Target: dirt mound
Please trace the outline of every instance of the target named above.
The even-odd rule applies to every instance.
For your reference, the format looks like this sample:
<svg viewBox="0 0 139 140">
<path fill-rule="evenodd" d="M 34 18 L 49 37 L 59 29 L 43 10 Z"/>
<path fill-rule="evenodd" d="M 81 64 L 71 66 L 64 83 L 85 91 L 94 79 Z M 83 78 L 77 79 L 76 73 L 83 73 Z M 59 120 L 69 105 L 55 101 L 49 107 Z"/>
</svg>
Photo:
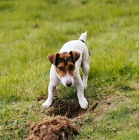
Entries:
<svg viewBox="0 0 139 140">
<path fill-rule="evenodd" d="M 48 110 L 48 115 L 55 116 L 59 115 L 69 117 L 67 118 L 72 118 L 77 117 L 85 113 L 87 110 L 81 108 L 78 102 L 79 101 L 71 100 L 67 101 L 69 100 L 58 100 L 56 101 L 52 104 L 52 108 L 51 108 L 49 112 Z"/>
<path fill-rule="evenodd" d="M 51 119 L 46 119 L 38 123 L 34 122 L 32 123 L 30 127 L 31 131 L 29 136 L 28 136 L 26 140 L 67 140 L 69 138 L 73 138 L 75 134 L 76 135 L 78 134 L 78 130 L 74 124 L 66 117 L 62 117 L 58 116 Z"/>
<path fill-rule="evenodd" d="M 96 107 L 98 103 L 99 102 L 95 102 L 91 107 L 90 110 L 81 109 L 80 105 L 79 105 L 78 101 L 74 100 L 62 100 L 55 96 L 54 99 L 54 101 L 52 105 L 49 109 L 47 114 L 45 115 L 53 116 L 53 119 L 46 119 L 38 123 L 35 122 L 31 124 L 30 129 L 30 133 L 28 137 L 27 136 L 27 140 L 66 140 L 69 138 L 73 138 L 75 134 L 76 135 L 78 134 L 78 130 L 74 124 L 73 123 L 73 122 L 77 122 L 83 119 L 87 111 L 92 112 Z M 46 95 L 40 95 L 42 96 L 38 97 L 38 101 L 44 100 L 46 99 Z M 71 118 L 71 122 L 69 119 L 67 118 Z"/>
</svg>

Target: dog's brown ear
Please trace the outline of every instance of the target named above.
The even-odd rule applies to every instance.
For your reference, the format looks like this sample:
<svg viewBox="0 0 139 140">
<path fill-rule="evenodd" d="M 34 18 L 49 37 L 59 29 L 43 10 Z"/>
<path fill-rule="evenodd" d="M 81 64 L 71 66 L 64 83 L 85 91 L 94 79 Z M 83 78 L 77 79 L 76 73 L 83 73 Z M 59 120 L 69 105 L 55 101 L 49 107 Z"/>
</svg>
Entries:
<svg viewBox="0 0 139 140">
<path fill-rule="evenodd" d="M 54 65 L 56 65 L 56 61 L 59 55 L 58 53 L 52 53 L 54 54 L 50 54 L 48 57 L 49 61 Z"/>
<path fill-rule="evenodd" d="M 75 62 L 79 59 L 80 55 L 80 53 L 75 51 L 71 51 L 69 52 L 70 54 L 73 58 L 74 62 Z"/>
</svg>

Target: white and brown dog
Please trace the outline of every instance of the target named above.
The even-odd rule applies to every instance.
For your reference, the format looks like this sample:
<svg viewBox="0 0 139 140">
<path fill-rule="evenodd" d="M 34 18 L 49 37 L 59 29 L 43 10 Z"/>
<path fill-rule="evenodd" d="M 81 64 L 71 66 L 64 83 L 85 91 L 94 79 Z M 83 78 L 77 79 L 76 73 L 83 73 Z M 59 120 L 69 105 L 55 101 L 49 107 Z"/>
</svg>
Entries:
<svg viewBox="0 0 139 140">
<path fill-rule="evenodd" d="M 90 54 L 87 47 L 84 43 L 86 41 L 87 33 L 87 32 L 83 33 L 82 33 L 79 39 L 70 41 L 64 44 L 60 51 L 58 53 L 54 53 L 48 56 L 49 61 L 53 64 L 52 65 L 50 71 L 50 81 L 48 89 L 48 98 L 42 105 L 42 106 L 47 107 L 51 106 L 53 100 L 53 96 L 56 89 L 56 86 L 62 83 L 63 85 L 67 87 L 72 87 L 70 86 L 75 85 L 77 89 L 77 95 L 81 108 L 85 109 L 88 107 L 88 103 L 85 97 L 84 96 L 84 88 L 86 88 L 87 87 L 88 73 L 90 65 Z M 79 70 L 80 66 L 81 66 L 83 73 L 83 82 L 80 76 Z"/>
</svg>

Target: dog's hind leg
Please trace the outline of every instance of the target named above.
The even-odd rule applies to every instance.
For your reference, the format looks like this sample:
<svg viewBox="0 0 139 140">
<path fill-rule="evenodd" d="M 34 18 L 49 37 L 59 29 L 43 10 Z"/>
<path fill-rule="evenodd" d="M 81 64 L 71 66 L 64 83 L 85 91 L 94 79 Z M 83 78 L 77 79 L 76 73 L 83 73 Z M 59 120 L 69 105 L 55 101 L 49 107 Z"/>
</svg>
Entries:
<svg viewBox="0 0 139 140">
<path fill-rule="evenodd" d="M 88 75 L 89 70 L 90 66 L 90 56 L 87 54 L 86 53 L 84 57 L 83 55 L 83 60 L 81 65 L 83 73 L 83 80 L 84 88 L 86 88 L 87 87 Z"/>
</svg>

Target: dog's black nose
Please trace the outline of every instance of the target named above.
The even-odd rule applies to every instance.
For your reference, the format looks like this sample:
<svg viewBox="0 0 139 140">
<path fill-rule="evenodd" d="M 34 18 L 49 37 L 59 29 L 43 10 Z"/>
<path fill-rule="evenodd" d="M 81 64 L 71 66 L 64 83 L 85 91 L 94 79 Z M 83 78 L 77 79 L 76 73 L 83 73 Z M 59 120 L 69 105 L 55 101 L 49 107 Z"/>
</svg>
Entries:
<svg viewBox="0 0 139 140">
<path fill-rule="evenodd" d="M 72 84 L 73 83 L 66 83 L 66 84 L 69 88 Z"/>
</svg>

